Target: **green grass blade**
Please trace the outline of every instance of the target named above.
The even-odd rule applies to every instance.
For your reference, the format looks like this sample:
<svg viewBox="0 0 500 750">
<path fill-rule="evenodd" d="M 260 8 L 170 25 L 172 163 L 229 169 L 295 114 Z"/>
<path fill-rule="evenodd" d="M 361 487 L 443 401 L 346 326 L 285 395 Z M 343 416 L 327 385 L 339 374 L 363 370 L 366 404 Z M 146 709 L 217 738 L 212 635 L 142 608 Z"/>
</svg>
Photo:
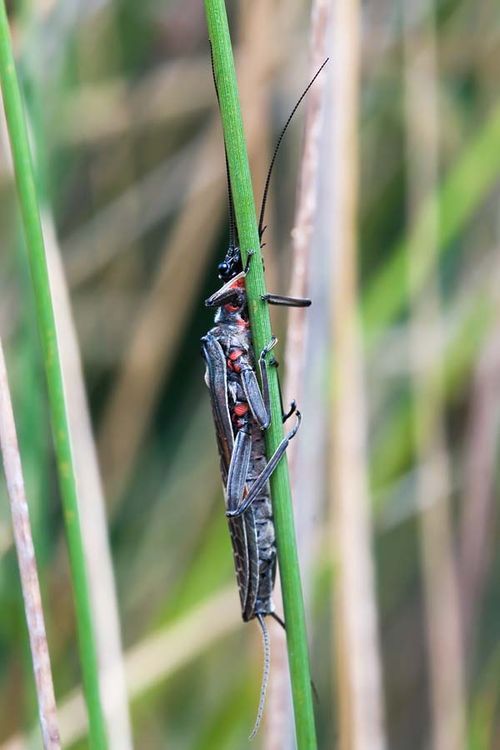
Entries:
<svg viewBox="0 0 500 750">
<path fill-rule="evenodd" d="M 235 210 L 243 262 L 245 266 L 249 251 L 255 252 L 246 281 L 246 288 L 254 348 L 257 355 L 272 338 L 268 306 L 261 298 L 266 291 L 249 166 L 239 101 L 234 62 L 224 0 L 205 0 L 205 8 L 219 92 L 221 115 L 231 177 Z M 317 747 L 314 720 L 305 619 L 295 535 L 287 460 L 283 457 L 271 478 L 272 499 L 285 618 L 287 625 L 287 645 L 291 679 L 298 750 L 311 750 Z M 273 453 L 283 436 L 282 417 L 276 368 L 270 368 L 270 388 L 272 423 L 266 434 L 266 447 L 268 456 Z"/>
<path fill-rule="evenodd" d="M 55 322 L 39 213 L 37 194 L 21 97 L 12 53 L 8 23 L 4 1 L 0 2 L 0 78 L 14 164 L 16 180 L 35 294 L 37 315 L 43 349 L 55 446 L 74 590 L 84 688 L 89 718 L 91 748 L 102 750 L 107 746 L 104 723 L 99 693 L 98 669 L 91 615 L 89 594 L 77 502 L 77 491 L 64 393 L 62 372 L 59 357 Z"/>
</svg>

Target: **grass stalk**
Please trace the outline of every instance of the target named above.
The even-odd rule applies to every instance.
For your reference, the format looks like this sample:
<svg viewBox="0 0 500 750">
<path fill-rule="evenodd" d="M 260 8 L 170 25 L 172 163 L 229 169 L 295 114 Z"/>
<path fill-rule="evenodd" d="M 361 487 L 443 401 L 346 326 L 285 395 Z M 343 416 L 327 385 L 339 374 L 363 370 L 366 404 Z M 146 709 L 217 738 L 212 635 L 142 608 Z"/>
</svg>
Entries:
<svg viewBox="0 0 500 750">
<path fill-rule="evenodd" d="M 466 443 L 463 500 L 459 531 L 459 586 L 461 601 L 464 653 L 467 659 L 465 673 L 470 675 L 476 650 L 478 622 L 481 614 L 488 576 L 494 555 L 497 514 L 495 499 L 495 474 L 497 470 L 498 419 L 496 410 L 490 407 L 496 401 L 500 376 L 500 339 L 497 322 L 488 339 L 483 345 L 473 374 L 471 401 L 471 411 Z"/>
<path fill-rule="evenodd" d="M 25 233 L 35 297 L 38 322 L 43 350 L 53 431 L 74 591 L 83 681 L 89 717 L 91 747 L 100 750 L 107 746 L 99 691 L 97 658 L 92 624 L 89 592 L 77 502 L 77 489 L 58 345 L 54 313 L 38 205 L 37 192 L 22 101 L 13 58 L 5 4 L 2 0 L 0 4 L 0 80 L 12 152 L 17 188 Z"/>
<path fill-rule="evenodd" d="M 60 750 L 61 746 L 56 711 L 54 691 L 37 568 L 23 474 L 8 380 L 2 345 L 0 340 L 0 442 L 11 509 L 13 532 L 17 553 L 27 627 L 29 635 L 43 745 L 46 750 Z"/>
<path fill-rule="evenodd" d="M 222 124 L 227 151 L 242 258 L 244 266 L 250 251 L 254 253 L 246 281 L 247 297 L 254 348 L 257 354 L 270 340 L 272 335 L 268 306 L 261 298 L 266 291 L 248 158 L 241 115 L 233 56 L 224 0 L 205 0 L 205 8 L 219 93 Z M 287 643 L 294 708 L 296 736 L 299 750 L 316 748 L 316 742 L 305 618 L 295 536 L 287 460 L 283 457 L 271 479 L 271 488 L 285 620 L 287 624 Z M 278 380 L 275 368 L 270 368 L 271 425 L 266 434 L 266 448 L 269 456 L 273 453 L 283 436 Z"/>
<path fill-rule="evenodd" d="M 358 286 L 359 136 L 361 2 L 338 0 L 332 15 L 333 58 L 331 108 L 334 113 L 330 153 L 332 201 L 331 206 L 331 265 L 330 300 L 332 381 L 330 418 L 331 430 L 330 489 L 332 560 L 336 570 L 332 641 L 335 645 L 334 673 L 338 674 L 337 682 L 339 734 L 338 746 L 343 750 L 384 750 L 387 746 L 384 722 L 384 703 L 375 572 L 372 545 L 372 525 L 367 460 L 367 391 L 364 379 L 364 364 L 358 312 L 359 308 Z"/>
</svg>

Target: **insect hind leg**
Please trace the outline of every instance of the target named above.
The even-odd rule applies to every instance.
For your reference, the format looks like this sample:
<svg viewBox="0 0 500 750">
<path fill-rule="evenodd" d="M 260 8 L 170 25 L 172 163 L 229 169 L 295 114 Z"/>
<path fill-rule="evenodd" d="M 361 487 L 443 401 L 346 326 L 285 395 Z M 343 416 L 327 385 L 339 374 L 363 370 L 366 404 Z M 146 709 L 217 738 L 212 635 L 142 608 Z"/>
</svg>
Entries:
<svg viewBox="0 0 500 750">
<path fill-rule="evenodd" d="M 286 626 L 284 621 L 278 614 L 274 612 L 270 612 L 269 614 L 283 629 L 286 633 Z"/>
</svg>

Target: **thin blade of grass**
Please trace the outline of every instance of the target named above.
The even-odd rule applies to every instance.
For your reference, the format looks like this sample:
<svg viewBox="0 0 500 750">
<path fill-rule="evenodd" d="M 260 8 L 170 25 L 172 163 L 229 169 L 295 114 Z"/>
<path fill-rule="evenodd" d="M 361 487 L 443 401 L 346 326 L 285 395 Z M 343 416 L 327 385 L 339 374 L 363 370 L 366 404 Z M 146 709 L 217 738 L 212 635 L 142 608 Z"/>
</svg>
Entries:
<svg viewBox="0 0 500 750">
<path fill-rule="evenodd" d="M 255 253 L 246 280 L 246 290 L 254 350 L 260 353 L 272 337 L 268 306 L 261 298 L 266 293 L 253 193 L 238 95 L 236 76 L 225 5 L 223 0 L 205 0 L 205 8 L 219 93 L 222 122 L 231 178 L 242 260 L 245 266 L 249 252 Z M 287 625 L 287 642 L 294 706 L 296 735 L 299 750 L 316 748 L 316 741 L 306 629 L 294 527 L 287 462 L 283 457 L 271 478 L 271 491 L 285 618 Z M 266 433 L 266 446 L 268 457 L 274 452 L 283 437 L 282 416 L 278 380 L 275 368 L 271 368 L 269 380 L 272 422 Z"/>
<path fill-rule="evenodd" d="M 78 509 L 76 478 L 72 453 L 61 366 L 58 349 L 57 335 L 38 205 L 37 193 L 22 102 L 11 48 L 9 27 L 4 0 L 0 4 L 0 78 L 12 152 L 21 212 L 25 231 L 36 302 L 37 315 L 44 356 L 55 445 L 71 566 L 78 626 L 81 662 L 91 729 L 91 746 L 103 750 L 107 745 L 98 682 L 98 667 L 92 622 L 89 592 Z"/>
<path fill-rule="evenodd" d="M 41 220 L 58 337 L 77 480 L 79 508 L 89 576 L 89 585 L 93 608 L 97 651 L 100 668 L 99 676 L 107 729 L 111 750 L 129 750 L 133 745 L 123 667 L 119 613 L 111 553 L 107 530 L 106 508 L 91 423 L 78 340 L 56 229 L 47 199 L 46 186 L 48 181 L 46 171 L 40 179 Z M 36 144 L 35 155 L 43 155 L 45 148 L 45 132 L 41 119 L 34 116 L 41 111 L 40 96 L 44 84 L 39 81 L 40 72 L 34 65 L 34 59 L 43 55 L 45 37 L 37 25 L 37 14 L 29 7 L 23 33 L 31 42 L 23 57 L 29 126 Z M 44 159 L 36 159 L 43 169 Z M 112 668 L 113 680 L 107 679 Z"/>
</svg>

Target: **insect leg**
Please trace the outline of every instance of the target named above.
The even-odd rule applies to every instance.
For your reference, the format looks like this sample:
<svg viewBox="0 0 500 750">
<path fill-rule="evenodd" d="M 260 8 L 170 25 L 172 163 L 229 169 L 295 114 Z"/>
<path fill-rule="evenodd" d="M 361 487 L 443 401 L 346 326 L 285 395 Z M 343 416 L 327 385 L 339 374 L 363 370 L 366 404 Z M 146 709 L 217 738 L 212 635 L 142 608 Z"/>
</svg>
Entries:
<svg viewBox="0 0 500 750">
<path fill-rule="evenodd" d="M 269 304 L 278 306 L 299 307 L 309 307 L 312 303 L 310 299 L 306 298 L 298 298 L 287 296 L 268 293 L 261 296 L 261 299 L 268 302 Z"/>
<path fill-rule="evenodd" d="M 263 394 L 261 392 L 255 372 L 252 368 L 241 370 L 241 380 L 243 388 L 250 410 L 261 430 L 267 429 L 270 423 L 269 398 L 267 380 L 266 381 L 266 387 L 263 380 Z M 267 395 L 267 404 L 266 401 L 266 393 Z"/>
<path fill-rule="evenodd" d="M 278 342 L 277 337 L 273 336 L 268 344 L 263 349 L 259 357 L 259 367 L 262 385 L 262 394 L 265 406 L 270 415 L 270 406 L 269 385 L 267 367 L 268 367 L 266 359 L 267 354 L 275 347 Z"/>
<path fill-rule="evenodd" d="M 286 631 L 286 626 L 284 620 L 278 615 L 274 612 L 272 612 L 268 614 L 277 622 L 278 622 L 281 627 Z"/>
<path fill-rule="evenodd" d="M 248 494 L 240 505 L 234 510 L 230 510 L 226 511 L 226 515 L 230 517 L 236 517 L 242 515 L 248 508 L 260 493 L 272 474 L 286 450 L 290 441 L 295 435 L 301 423 L 301 415 L 299 411 L 296 411 L 297 422 L 293 428 L 283 439 L 278 446 L 273 455 L 259 476 L 252 485 Z"/>
<path fill-rule="evenodd" d="M 270 342 L 262 351 L 259 358 L 259 367 L 261 376 L 263 396 L 264 403 L 270 415 L 270 403 L 268 377 L 267 367 L 271 366 L 277 366 L 278 364 L 274 357 L 271 363 L 267 363 L 266 356 L 274 347 L 279 340 L 273 336 Z M 282 394 L 280 382 L 278 378 L 279 395 L 282 415 L 282 421 L 285 422 L 291 415 L 295 413 L 297 409 L 295 401 L 292 401 L 289 411 L 284 413 Z"/>
<path fill-rule="evenodd" d="M 247 254 L 247 259 L 244 271 L 244 275 L 246 276 L 248 274 L 253 256 L 255 255 L 255 251 L 254 249 L 250 249 Z"/>
<path fill-rule="evenodd" d="M 241 371 L 241 380 L 245 395 L 251 411 L 261 430 L 265 430 L 269 427 L 270 421 L 270 403 L 266 356 L 274 347 L 278 341 L 277 337 L 272 337 L 271 341 L 262 351 L 259 358 L 259 367 L 262 384 L 262 393 L 253 368 L 247 367 Z"/>
<path fill-rule="evenodd" d="M 247 479 L 250 461 L 252 443 L 250 433 L 247 424 L 238 431 L 235 439 L 234 446 L 229 467 L 226 487 L 227 505 L 228 509 L 226 515 L 232 515 L 243 497 L 245 485 Z"/>
<path fill-rule="evenodd" d="M 282 419 L 283 423 L 287 421 L 297 410 L 297 405 L 295 400 L 292 400 L 289 410 L 286 414 L 284 412 L 282 415 Z M 280 390 L 280 396 L 281 394 L 281 388 Z M 283 406 L 282 408 L 282 413 L 283 411 Z"/>
</svg>

